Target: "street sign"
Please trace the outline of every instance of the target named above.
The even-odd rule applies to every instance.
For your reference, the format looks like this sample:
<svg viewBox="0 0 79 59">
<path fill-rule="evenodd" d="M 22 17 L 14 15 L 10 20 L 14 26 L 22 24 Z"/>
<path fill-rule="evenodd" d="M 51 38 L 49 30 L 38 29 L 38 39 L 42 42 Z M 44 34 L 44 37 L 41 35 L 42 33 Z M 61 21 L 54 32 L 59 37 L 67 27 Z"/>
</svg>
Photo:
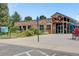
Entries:
<svg viewBox="0 0 79 59">
<path fill-rule="evenodd" d="M 0 32 L 8 32 L 8 27 L 0 27 Z"/>
</svg>

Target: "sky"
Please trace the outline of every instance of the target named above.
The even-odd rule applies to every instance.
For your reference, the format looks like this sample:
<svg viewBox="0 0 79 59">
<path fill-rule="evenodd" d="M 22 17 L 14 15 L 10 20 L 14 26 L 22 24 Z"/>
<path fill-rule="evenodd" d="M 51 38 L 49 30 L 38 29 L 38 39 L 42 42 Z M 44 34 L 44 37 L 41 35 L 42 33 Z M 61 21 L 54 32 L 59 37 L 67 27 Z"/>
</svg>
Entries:
<svg viewBox="0 0 79 59">
<path fill-rule="evenodd" d="M 12 15 L 13 15 L 16 10 L 21 16 L 22 20 L 25 18 L 23 17 L 30 16 L 34 19 L 36 19 L 37 16 L 44 15 L 48 18 L 50 18 L 54 13 L 58 12 L 68 16 L 77 20 L 79 20 L 79 4 L 75 3 L 9 3 L 8 6 L 9 10 L 9 14 Z"/>
</svg>

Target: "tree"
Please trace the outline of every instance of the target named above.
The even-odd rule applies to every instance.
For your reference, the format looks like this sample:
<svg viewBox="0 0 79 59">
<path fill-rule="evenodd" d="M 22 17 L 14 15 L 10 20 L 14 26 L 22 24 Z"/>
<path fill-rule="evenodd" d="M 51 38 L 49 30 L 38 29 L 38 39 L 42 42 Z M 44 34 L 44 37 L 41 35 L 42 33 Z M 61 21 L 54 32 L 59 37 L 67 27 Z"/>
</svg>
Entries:
<svg viewBox="0 0 79 59">
<path fill-rule="evenodd" d="M 8 18 L 9 14 L 8 4 L 6 3 L 0 3 L 0 26 L 7 26 L 9 22 Z"/>
<path fill-rule="evenodd" d="M 17 22 L 21 20 L 20 14 L 19 13 L 15 11 L 15 12 L 12 16 L 12 20 L 13 22 Z"/>
<path fill-rule="evenodd" d="M 24 21 L 32 21 L 32 17 L 30 16 L 28 16 L 24 18 Z"/>
<path fill-rule="evenodd" d="M 46 19 L 46 16 L 42 15 L 40 17 L 41 21 L 42 19 Z"/>
<path fill-rule="evenodd" d="M 20 14 L 19 16 L 18 12 L 14 11 L 16 12 L 11 16 L 9 16 L 9 28 L 10 34 L 12 32 L 16 32 L 18 28 L 19 27 L 14 26 L 15 22 L 19 22 L 21 19 Z"/>
</svg>

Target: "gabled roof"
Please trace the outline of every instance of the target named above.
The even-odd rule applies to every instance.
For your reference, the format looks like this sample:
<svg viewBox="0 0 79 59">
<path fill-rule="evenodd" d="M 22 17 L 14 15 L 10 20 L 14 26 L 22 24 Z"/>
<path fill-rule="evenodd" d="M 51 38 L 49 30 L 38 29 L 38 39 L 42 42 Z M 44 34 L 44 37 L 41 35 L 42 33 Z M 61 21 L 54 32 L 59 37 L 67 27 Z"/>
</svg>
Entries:
<svg viewBox="0 0 79 59">
<path fill-rule="evenodd" d="M 75 19 L 74 19 L 70 17 L 65 15 L 58 12 L 57 12 L 50 17 L 52 17 L 56 15 L 58 15 L 70 18 L 71 20 L 71 22 L 75 22 Z"/>
<path fill-rule="evenodd" d="M 53 14 L 52 17 L 56 15 L 59 15 L 67 17 L 67 16 L 58 12 L 57 12 Z"/>
<path fill-rule="evenodd" d="M 56 13 L 51 16 L 53 16 L 58 15 L 70 18 L 73 20 L 74 20 L 74 19 L 68 16 L 58 12 L 56 12 Z"/>
</svg>

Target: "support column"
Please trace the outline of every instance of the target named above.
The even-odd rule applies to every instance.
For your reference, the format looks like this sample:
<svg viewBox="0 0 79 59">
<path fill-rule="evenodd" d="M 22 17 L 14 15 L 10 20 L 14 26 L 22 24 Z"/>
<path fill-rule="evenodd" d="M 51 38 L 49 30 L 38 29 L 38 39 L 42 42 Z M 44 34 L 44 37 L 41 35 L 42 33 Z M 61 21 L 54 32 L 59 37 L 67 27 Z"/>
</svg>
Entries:
<svg viewBox="0 0 79 59">
<path fill-rule="evenodd" d="M 60 24 L 60 34 L 61 32 L 61 22 Z"/>
<path fill-rule="evenodd" d="M 66 19 L 66 35 L 67 33 L 67 17 Z"/>
<path fill-rule="evenodd" d="M 54 33 L 56 33 L 56 24 L 54 24 Z"/>
<path fill-rule="evenodd" d="M 63 35 L 64 33 L 64 16 L 63 18 Z"/>
<path fill-rule="evenodd" d="M 21 26 L 22 31 L 24 31 L 23 26 Z"/>
<path fill-rule="evenodd" d="M 70 34 L 70 20 L 69 18 L 68 29 L 69 27 L 68 31 Z"/>
<path fill-rule="evenodd" d="M 64 22 L 63 24 L 63 35 L 64 33 Z"/>
</svg>

